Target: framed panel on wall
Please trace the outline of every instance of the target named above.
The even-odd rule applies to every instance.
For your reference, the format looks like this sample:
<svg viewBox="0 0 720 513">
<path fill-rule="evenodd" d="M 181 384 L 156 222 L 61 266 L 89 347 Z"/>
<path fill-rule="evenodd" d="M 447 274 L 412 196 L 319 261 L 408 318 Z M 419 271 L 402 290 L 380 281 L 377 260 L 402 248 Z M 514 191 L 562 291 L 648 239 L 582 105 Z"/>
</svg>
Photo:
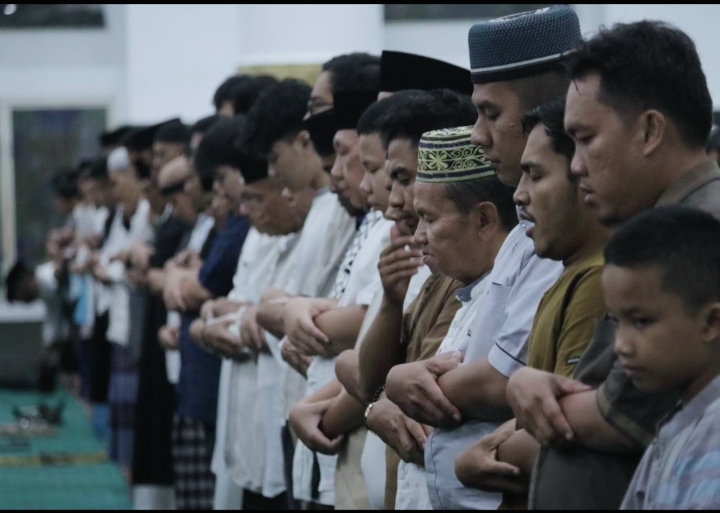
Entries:
<svg viewBox="0 0 720 513">
<path fill-rule="evenodd" d="M 82 158 L 98 154 L 100 150 L 98 136 L 107 126 L 107 110 L 101 107 L 35 108 L 12 108 L 11 115 L 13 157 L 12 162 L 12 173 L 14 177 L 14 197 L 9 199 L 14 203 L 15 223 L 16 244 L 15 248 L 17 256 L 32 266 L 45 260 L 45 240 L 50 230 L 61 225 L 63 220 L 55 208 L 51 186 L 51 178 L 62 168 L 75 167 Z"/>
</svg>

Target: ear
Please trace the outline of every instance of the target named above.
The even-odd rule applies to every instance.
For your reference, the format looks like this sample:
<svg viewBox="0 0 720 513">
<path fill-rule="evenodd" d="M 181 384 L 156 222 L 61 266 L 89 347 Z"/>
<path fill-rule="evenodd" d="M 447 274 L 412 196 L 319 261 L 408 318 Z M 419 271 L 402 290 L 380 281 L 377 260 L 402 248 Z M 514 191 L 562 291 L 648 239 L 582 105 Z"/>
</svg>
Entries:
<svg viewBox="0 0 720 513">
<path fill-rule="evenodd" d="M 488 232 L 493 230 L 499 222 L 499 215 L 496 206 L 492 203 L 488 201 L 477 204 L 472 210 L 473 220 L 477 222 L 477 227 L 480 232 Z"/>
<path fill-rule="evenodd" d="M 703 333 L 705 341 L 712 343 L 717 343 L 720 339 L 720 302 L 714 302 L 704 308 L 704 320 Z"/>
<path fill-rule="evenodd" d="M 301 130 L 296 137 L 295 141 L 299 144 L 301 148 L 306 149 L 312 146 L 312 142 L 311 141 L 309 132 L 306 130 Z"/>
<path fill-rule="evenodd" d="M 667 119 L 663 114 L 656 110 L 648 110 L 641 115 L 641 127 L 643 134 L 643 141 L 644 147 L 643 152 L 644 156 L 648 156 L 655 152 L 663 143 L 667 135 L 668 124 Z"/>
</svg>

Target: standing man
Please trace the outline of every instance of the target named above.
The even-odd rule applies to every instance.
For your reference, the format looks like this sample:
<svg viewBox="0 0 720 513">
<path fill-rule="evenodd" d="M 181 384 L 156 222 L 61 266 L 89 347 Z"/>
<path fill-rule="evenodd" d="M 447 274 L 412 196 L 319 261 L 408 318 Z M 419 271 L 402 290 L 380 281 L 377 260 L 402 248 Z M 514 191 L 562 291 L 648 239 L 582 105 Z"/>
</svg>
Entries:
<svg viewBox="0 0 720 513">
<path fill-rule="evenodd" d="M 720 216 L 720 169 L 704 152 L 712 121 L 712 101 L 694 42 L 681 30 L 660 22 L 646 21 L 617 25 L 584 42 L 570 62 L 571 83 L 567 94 L 565 127 L 577 146 L 570 170 L 579 177 L 586 204 L 594 208 L 600 221 L 611 228 L 656 205 L 683 204 Z M 551 445 L 541 451 L 531 490 L 529 506 L 538 508 L 597 509 L 618 509 L 642 452 L 654 437 L 657 424 L 678 404 L 675 392 L 651 393 L 638 391 L 621 368 L 614 366 L 615 327 L 608 320 L 599 324 L 592 341 L 573 376 L 583 384 L 534 369 L 523 369 L 510 379 L 507 393 L 519 422 L 540 442 Z M 658 321 L 637 315 L 636 330 L 654 329 Z"/>
<path fill-rule="evenodd" d="M 495 508 L 501 503 L 499 495 L 464 488 L 455 475 L 455 459 L 480 437 L 494 431 L 500 423 L 512 417 L 505 393 L 508 378 L 527 362 L 527 343 L 535 312 L 544 293 L 556 280 L 563 269 L 560 263 L 537 257 L 532 241 L 525 233 L 530 226 L 529 221 L 522 220 L 509 234 L 498 254 L 477 316 L 470 330 L 463 365 L 451 370 L 446 366 L 438 371 L 437 357 L 420 362 L 397 366 L 389 372 L 385 392 L 410 418 L 438 428 L 429 436 L 425 451 L 425 462 L 430 499 L 434 508 Z M 473 132 L 473 142 L 482 146 L 500 180 L 508 186 L 516 187 L 522 175 L 520 162 L 527 138 L 522 129 L 522 116 L 542 102 L 563 94 L 569 83 L 561 69 L 562 54 L 575 48 L 581 39 L 579 23 L 576 15 L 568 6 L 555 6 L 476 24 L 470 29 L 469 40 L 472 80 L 474 84 L 473 101 L 479 114 Z M 511 44 L 519 40 L 526 42 L 521 46 Z"/>
</svg>

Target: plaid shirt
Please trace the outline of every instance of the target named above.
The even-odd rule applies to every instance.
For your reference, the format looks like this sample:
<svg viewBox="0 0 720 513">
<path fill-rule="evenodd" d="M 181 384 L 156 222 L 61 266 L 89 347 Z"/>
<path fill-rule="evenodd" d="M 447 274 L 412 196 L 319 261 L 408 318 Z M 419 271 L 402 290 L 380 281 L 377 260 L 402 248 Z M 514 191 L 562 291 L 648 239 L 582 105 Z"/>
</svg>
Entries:
<svg viewBox="0 0 720 513">
<path fill-rule="evenodd" d="M 717 433 L 720 426 L 720 377 L 717 377 L 684 407 L 678 406 L 665 423 L 645 453 L 636 471 L 620 509 L 720 509 L 720 438 Z"/>
</svg>

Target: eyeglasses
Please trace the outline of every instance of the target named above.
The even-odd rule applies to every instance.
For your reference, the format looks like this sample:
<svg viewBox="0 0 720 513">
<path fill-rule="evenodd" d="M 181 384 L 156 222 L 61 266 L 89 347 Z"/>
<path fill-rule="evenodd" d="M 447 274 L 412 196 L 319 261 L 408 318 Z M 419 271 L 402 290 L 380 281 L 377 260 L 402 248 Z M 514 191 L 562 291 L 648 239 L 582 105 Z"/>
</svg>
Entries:
<svg viewBox="0 0 720 513">
<path fill-rule="evenodd" d="M 330 108 L 334 107 L 332 102 L 327 102 L 321 99 L 317 98 L 310 98 L 307 103 L 307 111 L 313 115 L 315 115 L 317 110 L 318 109 L 326 107 Z"/>
</svg>

